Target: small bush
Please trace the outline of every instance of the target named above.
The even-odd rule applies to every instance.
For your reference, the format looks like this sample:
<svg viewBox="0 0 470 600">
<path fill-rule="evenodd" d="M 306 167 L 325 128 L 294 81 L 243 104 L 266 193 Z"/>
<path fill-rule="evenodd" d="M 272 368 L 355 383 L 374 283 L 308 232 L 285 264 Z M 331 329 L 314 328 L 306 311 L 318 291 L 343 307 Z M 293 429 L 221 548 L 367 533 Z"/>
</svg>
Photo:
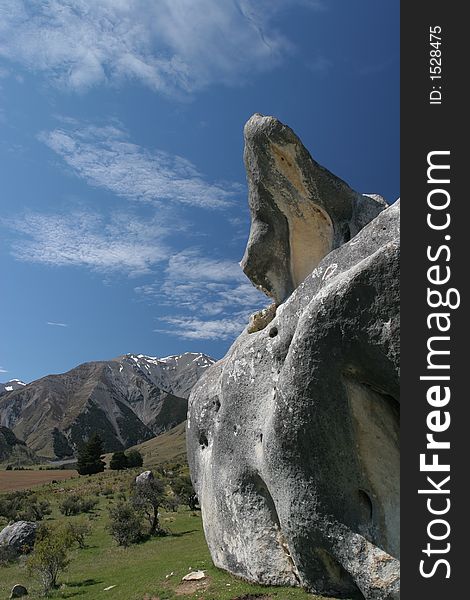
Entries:
<svg viewBox="0 0 470 600">
<path fill-rule="evenodd" d="M 31 495 L 28 499 L 24 504 L 23 508 L 20 512 L 18 516 L 21 520 L 32 521 L 41 521 L 45 516 L 50 515 L 52 511 L 49 502 L 45 500 L 39 500 L 35 495 Z"/>
<path fill-rule="evenodd" d="M 69 557 L 69 553 L 74 541 L 67 526 L 62 525 L 52 526 L 43 526 L 39 528 L 33 552 L 30 557 L 27 564 L 29 573 L 39 579 L 46 594 L 53 588 L 57 587 L 57 579 L 60 572 L 65 570 L 70 562 Z"/>
<path fill-rule="evenodd" d="M 85 513 L 89 513 L 93 511 L 96 507 L 98 504 L 98 499 L 90 497 L 86 498 L 81 499 L 81 512 Z"/>
<path fill-rule="evenodd" d="M 86 548 L 86 539 L 89 535 L 91 531 L 90 525 L 84 521 L 76 521 L 74 522 L 68 522 L 66 525 L 67 530 L 67 534 L 72 542 L 77 544 L 80 549 Z"/>
<path fill-rule="evenodd" d="M 80 513 L 80 497 L 76 495 L 67 496 L 60 504 L 59 509 L 63 515 L 68 516 L 75 515 Z"/>
<path fill-rule="evenodd" d="M 83 498 L 77 495 L 70 495 L 65 498 L 61 503 L 59 507 L 60 512 L 66 516 L 70 516 L 75 515 L 82 513 L 88 513 L 92 511 L 98 504 L 98 500 L 94 498 Z"/>
<path fill-rule="evenodd" d="M 21 490 L 6 494 L 0 498 L 0 515 L 9 521 L 25 520 L 34 521 L 41 521 L 47 515 L 51 514 L 50 504 L 45 500 L 41 500 L 29 490 Z"/>
<path fill-rule="evenodd" d="M 114 490 L 112 486 L 111 485 L 107 485 L 102 489 L 100 493 L 105 496 L 111 496 L 114 494 Z"/>
<path fill-rule="evenodd" d="M 136 511 L 132 505 L 128 502 L 120 502 L 109 509 L 110 520 L 109 529 L 112 536 L 120 546 L 129 546 L 130 544 L 139 542 L 142 538 L 142 521 L 140 513 Z"/>
<path fill-rule="evenodd" d="M 167 497 L 164 502 L 164 506 L 167 511 L 177 512 L 178 508 L 181 503 L 181 501 L 179 497 L 175 495 L 172 496 L 168 497 Z"/>
</svg>

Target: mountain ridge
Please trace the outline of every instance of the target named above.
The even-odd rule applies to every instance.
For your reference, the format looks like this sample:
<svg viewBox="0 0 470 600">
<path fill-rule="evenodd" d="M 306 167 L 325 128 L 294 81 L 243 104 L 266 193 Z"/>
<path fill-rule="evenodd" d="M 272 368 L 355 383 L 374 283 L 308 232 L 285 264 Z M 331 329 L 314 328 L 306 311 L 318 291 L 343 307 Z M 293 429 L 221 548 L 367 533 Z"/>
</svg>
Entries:
<svg viewBox="0 0 470 600">
<path fill-rule="evenodd" d="M 49 375 L 13 390 L 3 393 L 0 398 L 0 424 L 13 430 L 16 436 L 25 440 L 28 446 L 40 455 L 52 458 L 65 458 L 73 455 L 92 432 L 98 432 L 103 439 L 106 451 L 121 450 L 149 439 L 173 427 L 186 419 L 187 401 L 191 388 L 215 360 L 202 353 L 188 352 L 161 358 L 138 354 L 125 354 L 110 360 L 85 362 L 64 373 Z"/>
</svg>

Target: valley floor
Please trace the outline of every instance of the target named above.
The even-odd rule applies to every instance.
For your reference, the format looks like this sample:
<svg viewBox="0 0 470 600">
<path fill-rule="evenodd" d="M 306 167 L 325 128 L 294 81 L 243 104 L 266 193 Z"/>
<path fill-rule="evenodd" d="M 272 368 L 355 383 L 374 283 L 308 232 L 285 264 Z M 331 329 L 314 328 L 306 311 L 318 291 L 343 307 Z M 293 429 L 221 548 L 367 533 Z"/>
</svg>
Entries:
<svg viewBox="0 0 470 600">
<path fill-rule="evenodd" d="M 40 485 L 46 484 L 55 480 L 58 481 L 69 479 L 78 476 L 76 470 L 44 470 L 24 469 L 26 470 L 4 471 L 0 470 L 0 493 L 10 491 L 28 489 Z"/>
</svg>

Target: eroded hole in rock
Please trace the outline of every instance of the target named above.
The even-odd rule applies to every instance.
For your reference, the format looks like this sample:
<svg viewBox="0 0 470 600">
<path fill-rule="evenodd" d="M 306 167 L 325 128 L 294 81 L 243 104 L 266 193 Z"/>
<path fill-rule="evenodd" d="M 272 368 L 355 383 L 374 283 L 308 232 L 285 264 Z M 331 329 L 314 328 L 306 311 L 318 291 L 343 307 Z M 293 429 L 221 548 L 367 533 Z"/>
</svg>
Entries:
<svg viewBox="0 0 470 600">
<path fill-rule="evenodd" d="M 371 541 L 393 556 L 399 558 L 399 504 L 400 494 L 399 490 L 400 478 L 399 424 L 399 403 L 390 395 L 377 392 L 370 386 L 345 376 L 344 381 L 348 396 L 358 457 L 361 466 L 365 488 L 373 491 L 373 504 L 362 488 L 359 500 L 359 508 L 369 515 L 364 521 L 373 521 L 373 535 Z"/>
<path fill-rule="evenodd" d="M 280 522 L 273 498 L 270 493 L 266 484 L 259 474 L 255 472 L 248 472 L 245 476 L 243 487 L 245 491 L 256 495 L 264 506 L 268 513 L 271 521 L 276 527 L 280 529 Z"/>
<path fill-rule="evenodd" d="M 370 520 L 373 516 L 373 504 L 371 499 L 369 495 L 365 490 L 359 489 L 358 491 L 360 503 L 362 510 L 363 517 Z"/>
<path fill-rule="evenodd" d="M 207 435 L 203 432 L 201 432 L 199 438 L 199 443 L 202 448 L 204 448 L 208 447 L 208 440 Z"/>
<path fill-rule="evenodd" d="M 269 331 L 269 337 L 273 338 L 277 336 L 278 335 L 278 331 L 277 327 L 272 327 Z"/>
<path fill-rule="evenodd" d="M 218 398 L 214 400 L 213 403 L 215 411 L 216 412 L 218 412 L 221 406 L 220 400 Z"/>
</svg>

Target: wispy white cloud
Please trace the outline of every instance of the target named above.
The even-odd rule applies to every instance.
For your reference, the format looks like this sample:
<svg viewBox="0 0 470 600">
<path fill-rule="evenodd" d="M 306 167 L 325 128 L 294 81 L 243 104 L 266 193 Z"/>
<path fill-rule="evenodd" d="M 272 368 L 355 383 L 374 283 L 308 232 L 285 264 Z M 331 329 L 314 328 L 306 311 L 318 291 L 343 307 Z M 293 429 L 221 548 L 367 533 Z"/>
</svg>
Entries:
<svg viewBox="0 0 470 600">
<path fill-rule="evenodd" d="M 170 256 L 167 271 L 169 281 L 182 280 L 221 282 L 228 281 L 242 281 L 246 279 L 238 264 L 232 260 L 214 258 L 203 256 L 199 250 L 195 249 L 189 249 Z"/>
<path fill-rule="evenodd" d="M 240 333 L 248 321 L 250 314 L 267 304 L 266 297 L 253 287 L 236 262 L 223 259 L 216 259 L 205 256 L 199 251 L 192 249 L 173 255 L 170 259 L 165 274 L 164 281 L 137 287 L 135 292 L 148 299 L 154 299 L 161 305 L 170 307 L 181 314 L 166 316 L 159 319 L 166 325 L 155 330 L 186 339 L 229 339 Z"/>
<path fill-rule="evenodd" d="M 171 328 L 165 328 L 155 329 L 155 332 L 169 334 L 185 339 L 216 340 L 223 340 L 232 339 L 239 335 L 247 323 L 245 315 L 236 317 L 210 320 L 204 320 L 197 317 L 186 316 L 168 317 L 161 319 Z"/>
<path fill-rule="evenodd" d="M 2 367 L 0 367 L 0 373 L 8 373 L 8 370 L 7 370 Z"/>
<path fill-rule="evenodd" d="M 55 326 L 65 328 L 69 327 L 68 326 L 68 324 L 57 322 L 53 322 L 49 321 L 45 323 L 50 326 Z"/>
<path fill-rule="evenodd" d="M 156 91 L 167 93 L 193 91 L 214 83 L 234 84 L 247 79 L 251 73 L 271 68 L 280 63 L 295 45 L 276 29 L 276 19 L 281 12 L 294 8 L 318 9 L 324 5 L 317 0 L 235 0 L 231 1 L 209 0 L 99 0 L 0 0 L 0 56 L 22 64 L 29 69 L 42 72 L 57 84 L 73 90 L 84 90 L 101 83 L 120 83 L 125 80 L 136 80 Z"/>
<path fill-rule="evenodd" d="M 106 272 L 122 272 L 134 275 L 149 273 L 154 265 L 168 258 L 169 251 L 161 239 L 168 233 L 154 220 L 143 220 L 124 213 L 116 214 L 108 221 L 96 213 L 81 211 L 66 215 L 53 215 L 30 213 L 21 218 L 6 221 L 2 223 L 22 236 L 12 243 L 12 255 L 19 260 L 56 266 L 85 266 L 97 271 Z"/>
<path fill-rule="evenodd" d="M 60 156 L 73 170 L 75 174 L 94 186 L 106 189 L 120 196 L 136 200 L 156 202 L 170 201 L 203 208 L 220 208 L 229 205 L 233 197 L 243 189 L 239 184 L 211 183 L 205 180 L 192 163 L 184 158 L 161 151 L 152 152 L 129 141 L 125 132 L 118 127 L 111 125 L 101 127 L 76 125 L 70 130 L 58 129 L 40 134 L 39 139 Z"/>
</svg>

